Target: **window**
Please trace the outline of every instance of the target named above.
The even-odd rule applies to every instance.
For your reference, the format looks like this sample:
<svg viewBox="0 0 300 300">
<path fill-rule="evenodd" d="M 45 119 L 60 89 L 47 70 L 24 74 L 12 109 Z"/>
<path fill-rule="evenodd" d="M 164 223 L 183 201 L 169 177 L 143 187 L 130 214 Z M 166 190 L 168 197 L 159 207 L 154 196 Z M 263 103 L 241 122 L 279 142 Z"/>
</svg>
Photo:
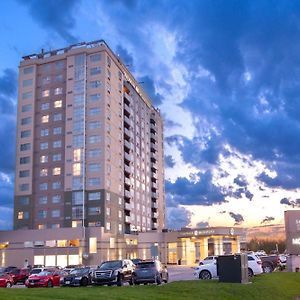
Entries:
<svg viewBox="0 0 300 300">
<path fill-rule="evenodd" d="M 32 104 L 26 104 L 28 105 L 23 105 L 22 108 L 22 112 L 28 112 L 32 110 Z"/>
<path fill-rule="evenodd" d="M 89 207 L 88 210 L 88 215 L 97 215 L 101 214 L 101 208 L 99 207 Z"/>
<path fill-rule="evenodd" d="M 119 219 L 122 219 L 123 215 L 121 209 L 120 211 L 119 209 L 118 214 Z"/>
<path fill-rule="evenodd" d="M 93 75 L 91 76 L 96 75 L 101 73 L 101 68 L 99 67 L 94 67 L 90 69 L 90 75 Z"/>
<path fill-rule="evenodd" d="M 47 211 L 45 210 L 39 210 L 38 213 L 38 219 L 43 219 L 47 218 Z"/>
<path fill-rule="evenodd" d="M 47 200 L 47 196 L 40 196 L 39 199 L 39 204 L 44 205 L 42 204 L 47 204 L 48 198 Z"/>
<path fill-rule="evenodd" d="M 40 191 L 45 190 L 49 189 L 48 188 L 48 184 L 46 183 L 41 183 L 39 186 Z"/>
<path fill-rule="evenodd" d="M 109 207 L 107 207 L 106 210 L 106 215 L 109 216 L 110 216 L 111 211 Z"/>
<path fill-rule="evenodd" d="M 99 157 L 101 153 L 101 150 L 99 149 L 92 149 L 88 151 L 88 157 L 91 158 L 95 157 Z"/>
<path fill-rule="evenodd" d="M 59 182 L 53 182 L 52 185 L 52 189 L 54 190 L 62 188 L 61 187 L 61 182 L 57 181 Z"/>
<path fill-rule="evenodd" d="M 57 140 L 59 141 L 54 141 L 53 144 L 53 148 L 59 148 L 63 145 L 62 144 L 61 140 Z"/>
<path fill-rule="evenodd" d="M 111 197 L 109 196 L 111 196 L 109 192 L 107 192 L 106 195 L 106 200 L 109 201 L 111 200 Z"/>
<path fill-rule="evenodd" d="M 22 94 L 22 100 L 24 100 L 31 99 L 33 95 L 31 90 L 30 92 L 26 92 Z"/>
<path fill-rule="evenodd" d="M 73 152 L 73 160 L 74 162 L 78 162 L 81 161 L 81 153 L 82 155 L 81 149 L 74 149 Z"/>
<path fill-rule="evenodd" d="M 43 177 L 48 175 L 48 169 L 46 168 L 44 168 L 40 170 L 40 176 Z"/>
<path fill-rule="evenodd" d="M 45 110 L 49 109 L 49 103 L 42 103 L 41 106 L 41 110 Z"/>
<path fill-rule="evenodd" d="M 72 192 L 72 205 L 79 205 L 83 204 L 83 192 L 81 191 L 77 192 Z"/>
<path fill-rule="evenodd" d="M 101 125 L 100 121 L 91 121 L 93 122 L 89 122 L 89 129 L 95 129 L 100 128 L 100 124 Z"/>
<path fill-rule="evenodd" d="M 60 224 L 52 224 L 51 227 L 53 229 L 60 228 Z M 57 258 L 59 257 L 58 255 Z"/>
<path fill-rule="evenodd" d="M 97 80 L 98 81 L 91 81 L 90 84 L 90 88 L 97 88 L 101 86 L 101 82 Z"/>
<path fill-rule="evenodd" d="M 19 203 L 22 205 L 29 205 L 29 197 L 25 196 L 23 196 L 19 198 Z"/>
<path fill-rule="evenodd" d="M 97 54 L 90 55 L 90 61 L 93 62 L 97 62 L 101 60 L 101 54 L 99 53 L 95 53 Z"/>
<path fill-rule="evenodd" d="M 53 168 L 53 175 L 56 175 L 54 176 L 59 175 L 61 174 L 61 168 L 60 167 L 57 167 Z"/>
<path fill-rule="evenodd" d="M 93 102 L 94 101 L 99 101 L 101 98 L 101 94 L 99 93 L 95 94 L 93 94 L 89 96 L 89 101 Z"/>
<path fill-rule="evenodd" d="M 98 163 L 92 163 L 88 165 L 89 172 L 99 172 L 100 170 L 100 164 Z"/>
<path fill-rule="evenodd" d="M 121 232 L 122 234 L 123 228 L 122 224 L 118 224 L 118 228 L 120 234 Z"/>
<path fill-rule="evenodd" d="M 60 113 L 56 113 L 58 114 L 54 114 L 53 119 L 54 121 L 58 121 L 62 120 L 62 114 Z"/>
<path fill-rule="evenodd" d="M 73 176 L 80 176 L 81 174 L 81 163 L 73 163 Z"/>
<path fill-rule="evenodd" d="M 52 197 L 52 203 L 60 203 L 61 199 L 61 196 L 59 195 L 55 195 L 53 196 Z"/>
<path fill-rule="evenodd" d="M 57 88 L 55 88 L 54 91 L 54 95 L 59 95 L 63 93 L 63 88 L 61 87 Z"/>
<path fill-rule="evenodd" d="M 26 125 L 31 124 L 32 120 L 32 118 L 30 117 L 25 117 L 27 118 L 22 118 L 21 121 L 21 125 Z"/>
<path fill-rule="evenodd" d="M 29 170 L 21 170 L 23 171 L 19 171 L 19 177 L 21 178 L 25 177 L 29 177 L 30 173 Z"/>
<path fill-rule="evenodd" d="M 111 229 L 111 226 L 110 222 L 106 222 L 106 230 L 110 231 L 109 230 Z"/>
<path fill-rule="evenodd" d="M 84 142 L 83 135 L 74 135 L 73 138 L 73 147 L 83 147 Z"/>
<path fill-rule="evenodd" d="M 100 185 L 100 178 L 89 178 L 88 181 L 88 185 L 92 186 L 96 186 Z"/>
<path fill-rule="evenodd" d="M 50 83 L 51 81 L 51 77 L 49 76 L 45 76 L 47 77 L 43 77 L 42 80 L 42 85 L 45 85 Z"/>
<path fill-rule="evenodd" d="M 109 68 L 111 65 L 111 59 L 108 55 L 107 58 L 107 64 Z"/>
<path fill-rule="evenodd" d="M 25 67 L 23 70 L 23 74 L 29 74 L 33 73 L 33 66 L 29 66 L 31 67 Z"/>
<path fill-rule="evenodd" d="M 90 144 L 99 143 L 101 139 L 100 136 L 101 135 L 92 135 L 94 136 L 90 136 L 89 139 L 88 138 Z"/>
<path fill-rule="evenodd" d="M 32 136 L 31 135 L 31 130 L 24 130 L 26 131 L 21 131 L 21 138 L 24 138 Z"/>
<path fill-rule="evenodd" d="M 84 82 L 85 84 L 84 80 L 77 80 L 79 81 L 75 81 L 74 86 L 74 93 L 77 94 L 82 94 L 84 91 Z"/>
<path fill-rule="evenodd" d="M 101 114 L 100 113 L 100 108 L 90 108 L 89 112 L 89 116 L 93 116 Z"/>
<path fill-rule="evenodd" d="M 122 198 L 120 196 L 118 200 L 119 205 L 122 205 L 123 203 Z"/>
<path fill-rule="evenodd" d="M 42 93 L 42 97 L 49 97 L 50 95 L 50 90 L 46 89 L 48 90 L 43 90 Z"/>
<path fill-rule="evenodd" d="M 25 184 L 20 184 L 19 186 L 19 190 L 22 191 L 29 191 L 29 184 L 27 184 L 23 183 Z"/>
<path fill-rule="evenodd" d="M 42 115 L 41 122 L 44 123 L 48 123 L 49 121 L 49 115 L 44 115 L 43 117 Z"/>
<path fill-rule="evenodd" d="M 62 82 L 63 80 L 63 75 L 61 74 L 59 74 L 55 76 L 55 82 Z"/>
<path fill-rule="evenodd" d="M 83 217 L 83 210 L 82 206 L 74 206 L 76 207 L 72 207 L 72 218 L 75 219 L 82 219 Z"/>
<path fill-rule="evenodd" d="M 26 151 L 31 149 L 31 144 L 29 143 L 25 143 L 27 144 L 21 144 L 20 147 L 20 151 Z"/>
<path fill-rule="evenodd" d="M 60 210 L 56 209 L 57 210 L 52 210 L 51 212 L 51 216 L 54 218 L 60 217 Z"/>
<path fill-rule="evenodd" d="M 53 128 L 53 134 L 56 135 L 63 133 L 62 132 L 62 128 L 60 127 L 57 127 Z"/>
<path fill-rule="evenodd" d="M 48 161 L 48 156 L 44 155 L 40 157 L 40 162 L 43 163 L 49 162 Z"/>
<path fill-rule="evenodd" d="M 56 161 L 61 161 L 61 154 L 59 153 L 60 154 L 55 154 L 52 156 L 52 160 L 53 162 Z"/>
<path fill-rule="evenodd" d="M 84 115 L 84 109 L 80 107 L 76 108 L 74 108 L 73 113 L 73 115 L 74 119 L 79 120 L 79 119 L 83 119 Z"/>
<path fill-rule="evenodd" d="M 27 212 L 19 211 L 18 214 L 18 219 L 20 220 L 25 219 L 29 219 L 29 212 Z"/>
<path fill-rule="evenodd" d="M 26 157 L 21 157 L 20 160 L 20 164 L 25 164 L 30 163 L 30 157 L 28 156 Z"/>
<path fill-rule="evenodd" d="M 72 180 L 72 186 L 73 190 L 75 190 L 82 189 L 83 187 L 83 178 L 80 176 L 76 176 L 78 177 L 73 177 Z"/>
<path fill-rule="evenodd" d="M 64 61 L 60 60 L 62 61 L 57 61 L 55 64 L 55 68 L 58 69 L 62 69 L 64 66 Z"/>
<path fill-rule="evenodd" d="M 73 123 L 73 131 L 76 132 L 82 132 L 83 130 L 84 124 L 83 120 L 78 121 L 74 122 Z"/>
<path fill-rule="evenodd" d="M 62 100 L 56 100 L 58 101 L 54 101 L 54 108 L 61 108 L 62 106 Z"/>
<path fill-rule="evenodd" d="M 84 103 L 84 95 L 82 94 L 78 95 L 74 95 L 73 101 L 74 105 L 83 105 Z"/>
<path fill-rule="evenodd" d="M 40 143 L 40 150 L 43 150 L 48 149 L 48 142 L 42 142 L 44 143 Z"/>
<path fill-rule="evenodd" d="M 40 134 L 40 136 L 44 137 L 42 136 L 48 136 L 49 134 L 49 129 L 41 129 Z"/>
<path fill-rule="evenodd" d="M 88 195 L 88 200 L 92 201 L 93 200 L 100 200 L 101 198 L 101 193 L 99 192 L 90 192 Z"/>
<path fill-rule="evenodd" d="M 89 240 L 89 253 L 97 253 L 97 237 L 90 237 Z"/>
</svg>

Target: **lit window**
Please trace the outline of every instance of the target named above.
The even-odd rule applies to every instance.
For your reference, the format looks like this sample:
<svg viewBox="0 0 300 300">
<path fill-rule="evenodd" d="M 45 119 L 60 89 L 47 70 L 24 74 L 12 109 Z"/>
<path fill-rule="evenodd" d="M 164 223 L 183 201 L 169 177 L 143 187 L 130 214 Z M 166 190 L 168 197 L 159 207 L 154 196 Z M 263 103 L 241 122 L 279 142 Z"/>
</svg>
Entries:
<svg viewBox="0 0 300 300">
<path fill-rule="evenodd" d="M 19 211 L 18 214 L 18 219 L 21 220 L 24 218 L 24 214 L 23 211 Z"/>
<path fill-rule="evenodd" d="M 107 207 L 106 210 L 106 215 L 109 216 L 110 216 L 111 211 L 109 207 Z"/>
<path fill-rule="evenodd" d="M 118 224 L 118 228 L 120 234 L 121 232 L 122 234 L 123 228 L 122 224 Z"/>
<path fill-rule="evenodd" d="M 80 227 L 81 227 L 82 223 L 81 221 L 72 221 L 72 226 L 73 228 Z"/>
<path fill-rule="evenodd" d="M 73 166 L 73 176 L 80 176 L 81 174 L 81 164 L 79 163 L 74 163 Z"/>
<path fill-rule="evenodd" d="M 55 88 L 54 91 L 54 95 L 59 95 L 63 93 L 63 88 L 59 87 L 61 88 Z"/>
<path fill-rule="evenodd" d="M 73 152 L 73 161 L 76 162 L 80 162 L 81 160 L 81 149 L 74 149 Z"/>
<path fill-rule="evenodd" d="M 41 163 L 45 163 L 48 162 L 48 156 L 43 155 L 43 156 L 40 157 L 40 161 Z"/>
<path fill-rule="evenodd" d="M 109 230 L 111 229 L 111 225 L 110 222 L 107 222 L 106 225 L 106 230 L 110 231 Z"/>
<path fill-rule="evenodd" d="M 54 107 L 57 108 L 61 108 L 62 106 L 62 100 L 58 100 L 54 102 Z"/>
<path fill-rule="evenodd" d="M 110 201 L 111 197 L 109 196 L 111 196 L 109 192 L 107 192 L 106 195 L 106 200 L 109 201 Z"/>
<path fill-rule="evenodd" d="M 45 168 L 40 170 L 40 175 L 41 177 L 49 175 L 48 174 L 48 169 Z"/>
<path fill-rule="evenodd" d="M 42 93 L 42 97 L 49 97 L 50 95 L 50 90 L 43 90 Z"/>
<path fill-rule="evenodd" d="M 43 117 L 42 115 L 41 122 L 44 123 L 48 123 L 49 121 L 49 115 L 44 115 Z"/>
<path fill-rule="evenodd" d="M 53 175 L 60 175 L 61 173 L 61 168 L 59 167 L 55 167 L 53 170 Z"/>
<path fill-rule="evenodd" d="M 97 253 L 97 238 L 95 237 L 90 237 L 89 240 L 89 253 Z"/>
</svg>

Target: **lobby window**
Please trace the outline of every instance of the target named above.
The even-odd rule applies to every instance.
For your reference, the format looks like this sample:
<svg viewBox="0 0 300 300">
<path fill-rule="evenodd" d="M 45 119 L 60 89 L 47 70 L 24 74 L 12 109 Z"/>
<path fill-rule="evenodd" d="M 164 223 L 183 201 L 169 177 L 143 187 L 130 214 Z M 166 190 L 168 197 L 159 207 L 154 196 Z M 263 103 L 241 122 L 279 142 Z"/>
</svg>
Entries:
<svg viewBox="0 0 300 300">
<path fill-rule="evenodd" d="M 53 134 L 56 135 L 63 133 L 62 132 L 62 128 L 60 127 L 57 127 L 53 128 Z"/>
<path fill-rule="evenodd" d="M 50 135 L 49 134 L 49 129 L 41 129 L 40 134 L 41 137 L 46 136 Z"/>
<path fill-rule="evenodd" d="M 40 176 L 43 177 L 48 175 L 48 169 L 44 168 L 40 170 Z"/>
<path fill-rule="evenodd" d="M 33 66 L 29 66 L 31 67 L 25 67 L 23 70 L 23 74 L 25 74 L 25 75 L 33 73 Z"/>
<path fill-rule="evenodd" d="M 56 100 L 58 101 L 54 101 L 54 108 L 61 108 L 62 106 L 62 100 Z"/>
<path fill-rule="evenodd" d="M 90 55 L 90 61 L 93 62 L 97 62 L 101 60 L 101 54 L 99 53 L 95 53 L 97 54 Z"/>
<path fill-rule="evenodd" d="M 21 170 L 23 171 L 19 171 L 19 176 L 20 178 L 29 177 L 30 173 L 30 171 L 28 170 Z"/>
<path fill-rule="evenodd" d="M 49 109 L 49 103 L 42 103 L 41 106 L 41 110 L 45 110 Z"/>
<path fill-rule="evenodd" d="M 53 119 L 55 121 L 61 121 L 62 119 L 62 114 L 60 113 L 56 113 L 58 114 L 54 114 Z"/>
<path fill-rule="evenodd" d="M 44 143 L 40 143 L 40 150 L 43 150 L 48 149 L 48 142 L 42 142 Z"/>
<path fill-rule="evenodd" d="M 55 190 L 62 188 L 61 187 L 61 182 L 57 181 L 59 182 L 53 182 L 52 185 L 52 189 Z"/>
<path fill-rule="evenodd" d="M 46 183 L 41 183 L 39 186 L 39 190 L 41 191 L 49 189 L 48 188 L 48 184 Z"/>
<path fill-rule="evenodd" d="M 53 196 L 52 197 L 52 203 L 55 203 L 56 204 L 61 202 L 61 195 L 55 195 Z"/>
<path fill-rule="evenodd" d="M 101 73 L 101 68 L 99 67 L 94 67 L 90 69 L 90 74 L 91 76 L 96 75 Z"/>
<path fill-rule="evenodd" d="M 48 201 L 47 196 L 40 196 L 39 199 L 39 204 L 44 205 L 42 204 L 47 204 L 47 199 Z"/>
<path fill-rule="evenodd" d="M 49 115 L 44 115 L 43 117 L 42 115 L 41 122 L 44 123 L 48 123 L 49 121 Z"/>
<path fill-rule="evenodd" d="M 31 130 L 24 130 L 26 131 L 21 131 L 21 138 L 24 138 L 32 136 L 31 135 Z"/>
<path fill-rule="evenodd" d="M 32 120 L 32 118 L 30 117 L 25 117 L 27 118 L 22 118 L 21 121 L 21 125 L 26 125 L 31 124 Z"/>
<path fill-rule="evenodd" d="M 50 95 L 50 90 L 46 89 L 48 90 L 43 90 L 42 93 L 42 97 L 49 97 Z"/>
<path fill-rule="evenodd" d="M 59 141 L 54 141 L 53 144 L 53 148 L 59 148 L 63 145 L 62 144 L 61 140 L 57 140 Z"/>
<path fill-rule="evenodd" d="M 25 191 L 29 191 L 29 184 L 27 184 L 23 183 L 25 184 L 20 184 L 19 187 L 19 191 L 23 191 L 21 192 Z"/>
<path fill-rule="evenodd" d="M 90 192 L 88 195 L 88 200 L 91 201 L 96 200 L 100 200 L 101 198 L 101 193 L 99 192 Z"/>
<path fill-rule="evenodd" d="M 92 253 L 97 253 L 97 237 L 90 237 L 89 240 L 89 253 L 94 254 Z"/>
<path fill-rule="evenodd" d="M 56 167 L 54 168 L 53 169 L 53 175 L 60 175 L 61 173 L 61 168 L 60 167 Z"/>
<path fill-rule="evenodd" d="M 26 151 L 31 149 L 31 144 L 29 143 L 24 143 L 26 144 L 21 144 L 20 147 L 20 151 Z"/>
<path fill-rule="evenodd" d="M 55 88 L 54 91 L 54 95 L 59 95 L 63 93 L 63 88 L 61 87 L 57 88 Z"/>
<path fill-rule="evenodd" d="M 51 212 L 51 216 L 54 218 L 60 217 L 60 210 L 56 209 L 57 210 L 52 210 Z"/>
<path fill-rule="evenodd" d="M 47 163 L 48 161 L 48 156 L 44 155 L 40 157 L 40 162 L 43 163 Z"/>
</svg>

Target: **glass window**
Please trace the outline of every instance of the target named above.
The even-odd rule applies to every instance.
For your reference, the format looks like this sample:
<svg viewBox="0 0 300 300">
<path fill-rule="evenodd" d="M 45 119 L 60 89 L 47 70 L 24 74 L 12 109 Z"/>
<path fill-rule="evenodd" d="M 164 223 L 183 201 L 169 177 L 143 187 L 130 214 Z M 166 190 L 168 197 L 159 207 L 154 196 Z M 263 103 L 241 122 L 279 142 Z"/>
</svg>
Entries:
<svg viewBox="0 0 300 300">
<path fill-rule="evenodd" d="M 99 93 L 95 94 L 93 94 L 89 96 L 89 101 L 93 102 L 94 101 L 99 101 L 101 98 L 101 94 Z"/>
<path fill-rule="evenodd" d="M 97 88 L 101 86 L 101 82 L 98 80 L 94 81 L 91 81 L 90 84 L 90 88 Z"/>
<path fill-rule="evenodd" d="M 55 76 L 55 82 L 62 82 L 63 80 L 63 75 L 61 74 L 59 74 Z"/>
<path fill-rule="evenodd" d="M 54 128 L 53 129 L 53 134 L 56 135 L 63 133 L 62 132 L 62 127 L 56 127 Z"/>
<path fill-rule="evenodd" d="M 21 125 L 26 125 L 31 124 L 32 118 L 30 117 L 25 117 L 27 118 L 22 118 L 21 121 Z"/>
<path fill-rule="evenodd" d="M 93 122 L 89 122 L 88 127 L 89 125 L 89 129 L 95 129 L 100 128 L 100 124 L 101 125 L 100 121 L 91 121 Z"/>
<path fill-rule="evenodd" d="M 60 175 L 61 173 L 61 168 L 60 167 L 56 167 L 54 168 L 53 169 L 53 175 Z"/>
<path fill-rule="evenodd" d="M 41 106 L 41 110 L 45 110 L 49 109 L 49 103 L 42 103 Z"/>
<path fill-rule="evenodd" d="M 40 196 L 39 199 L 39 204 L 47 204 L 47 199 L 48 201 L 47 196 Z"/>
<path fill-rule="evenodd" d="M 54 95 L 59 95 L 63 93 L 63 88 L 61 87 L 57 87 L 59 88 L 55 88 L 54 91 Z"/>
<path fill-rule="evenodd" d="M 101 139 L 100 135 L 92 135 L 94 136 L 90 136 L 89 139 L 88 138 L 90 144 L 98 143 L 102 140 Z"/>
<path fill-rule="evenodd" d="M 61 69 L 64 68 L 64 62 L 62 59 L 61 61 L 57 61 L 55 64 L 55 68 L 57 69 Z"/>
<path fill-rule="evenodd" d="M 47 211 L 45 210 L 39 210 L 38 213 L 38 219 L 43 219 L 47 218 Z"/>
<path fill-rule="evenodd" d="M 31 67 L 25 67 L 23 70 L 23 74 L 29 74 L 33 73 L 33 66 L 29 66 Z"/>
<path fill-rule="evenodd" d="M 76 147 L 83 147 L 84 142 L 83 135 L 74 135 L 73 138 L 73 146 Z"/>
<path fill-rule="evenodd" d="M 49 97 L 50 95 L 50 91 L 48 88 L 47 90 L 43 90 L 42 93 L 42 97 Z"/>
<path fill-rule="evenodd" d="M 111 228 L 111 223 L 110 222 L 106 222 L 106 230 L 110 230 Z"/>
<path fill-rule="evenodd" d="M 89 207 L 88 210 L 88 215 L 97 215 L 101 214 L 101 208 L 99 207 Z"/>
<path fill-rule="evenodd" d="M 52 224 L 51 227 L 52 229 L 59 228 L 60 228 L 60 224 Z"/>
<path fill-rule="evenodd" d="M 29 177 L 30 173 L 30 171 L 28 170 L 21 170 L 23 171 L 19 171 L 19 177 L 21 178 L 25 177 Z"/>
<path fill-rule="evenodd" d="M 73 152 L 73 161 L 75 162 L 79 162 L 81 161 L 81 157 L 82 151 L 81 149 L 74 149 Z"/>
<path fill-rule="evenodd" d="M 77 94 L 82 94 L 84 91 L 84 80 L 77 80 L 79 81 L 75 81 L 74 86 L 74 93 Z"/>
<path fill-rule="evenodd" d="M 60 113 L 56 113 L 58 114 L 54 114 L 53 119 L 54 121 L 58 121 L 62 120 L 62 114 Z"/>
<path fill-rule="evenodd" d="M 76 206 L 72 207 L 72 219 L 82 219 L 83 217 L 83 209 L 81 204 L 80 206 Z"/>
<path fill-rule="evenodd" d="M 100 113 L 100 108 L 96 107 L 98 108 L 90 108 L 89 111 L 89 116 L 93 116 L 101 114 Z"/>
<path fill-rule="evenodd" d="M 109 192 L 107 192 L 106 195 L 106 200 L 109 201 L 111 200 L 111 197 L 109 196 L 111 196 Z"/>
<path fill-rule="evenodd" d="M 101 60 L 101 54 L 99 53 L 95 53 L 97 54 L 90 55 L 90 61 L 93 62 L 97 62 Z"/>
<path fill-rule="evenodd" d="M 92 149 L 88 151 L 88 157 L 91 158 L 95 157 L 99 157 L 101 153 L 101 150 L 99 149 Z"/>
<path fill-rule="evenodd" d="M 22 108 L 22 112 L 28 112 L 32 110 L 32 104 L 26 104 L 28 105 L 23 105 Z"/>
<path fill-rule="evenodd" d="M 60 203 L 61 199 L 61 195 L 56 195 L 52 196 L 52 203 Z"/>
<path fill-rule="evenodd" d="M 31 144 L 29 143 L 25 143 L 27 144 L 21 144 L 20 147 L 20 151 L 26 151 L 31 149 Z"/>
<path fill-rule="evenodd" d="M 88 185 L 92 186 L 96 186 L 100 185 L 100 178 L 89 178 L 88 181 Z"/>
<path fill-rule="evenodd" d="M 28 156 L 26 157 L 21 157 L 20 160 L 20 164 L 25 164 L 30 163 L 30 157 Z"/>
<path fill-rule="evenodd" d="M 73 122 L 73 131 L 76 132 L 83 132 L 84 123 L 83 120 L 79 120 L 81 121 L 77 121 Z"/>
<path fill-rule="evenodd" d="M 44 115 L 43 117 L 42 115 L 41 122 L 44 123 L 48 123 L 49 121 L 49 115 Z"/>
<path fill-rule="evenodd" d="M 78 94 L 80 95 L 74 95 L 73 101 L 74 103 L 74 105 L 83 105 L 84 103 L 84 95 L 82 94 Z"/>
<path fill-rule="evenodd" d="M 81 163 L 73 163 L 73 176 L 80 176 L 81 174 Z"/>
<path fill-rule="evenodd" d="M 55 189 L 60 189 L 61 187 L 61 182 L 57 181 L 59 182 L 53 182 L 52 185 L 52 189 L 57 190 Z"/>
<path fill-rule="evenodd" d="M 53 218 L 60 217 L 60 210 L 58 209 L 53 210 L 51 211 L 51 215 Z"/>
<path fill-rule="evenodd" d="M 29 205 L 29 201 L 30 201 L 28 196 L 23 196 L 19 198 L 19 203 L 22 205 Z"/>
<path fill-rule="evenodd" d="M 92 163 L 88 165 L 89 172 L 99 172 L 100 170 L 100 163 Z"/>
<path fill-rule="evenodd" d="M 61 140 L 57 140 L 59 141 L 54 141 L 53 144 L 53 148 L 59 148 L 63 145 L 62 144 Z"/>
<path fill-rule="evenodd" d="M 52 161 L 61 161 L 61 154 L 60 153 L 58 154 L 54 154 L 52 157 Z"/>
<path fill-rule="evenodd" d="M 62 100 L 56 100 L 58 101 L 54 101 L 54 108 L 61 108 L 62 106 Z"/>
<path fill-rule="evenodd" d="M 75 190 L 82 189 L 83 187 L 83 178 L 80 176 L 76 176 L 75 178 L 75 175 L 72 179 L 72 186 L 73 190 Z"/>
<path fill-rule="evenodd" d="M 97 253 L 97 237 L 90 237 L 89 240 L 89 253 Z"/>
<path fill-rule="evenodd" d="M 96 75 L 101 73 L 101 68 L 99 67 L 94 67 L 90 69 L 90 75 Z"/>
<path fill-rule="evenodd" d="M 48 161 L 48 156 L 44 155 L 40 157 L 40 162 L 43 163 L 49 162 Z"/>
<path fill-rule="evenodd" d="M 40 134 L 40 136 L 48 136 L 49 134 L 49 129 L 41 129 Z"/>
<path fill-rule="evenodd" d="M 109 207 L 106 207 L 106 215 L 109 216 L 110 216 L 111 211 Z"/>
<path fill-rule="evenodd" d="M 19 191 L 29 191 L 29 184 L 27 184 L 23 183 L 25 184 L 20 184 L 19 187 Z"/>
<path fill-rule="evenodd" d="M 74 108 L 73 113 L 73 117 L 75 120 L 82 119 L 83 119 L 84 115 L 84 109 L 81 107 L 77 107 L 79 108 Z"/>
<path fill-rule="evenodd" d="M 42 80 L 42 85 L 45 85 L 50 83 L 51 81 L 51 77 L 49 76 L 45 76 L 47 77 L 43 77 Z"/>
<path fill-rule="evenodd" d="M 47 190 L 48 188 L 48 184 L 46 183 L 42 183 L 39 185 L 39 189 L 42 191 L 43 190 Z"/>
<path fill-rule="evenodd" d="M 82 191 L 77 191 L 79 192 L 72 192 L 72 204 L 75 205 L 79 205 L 83 204 L 83 195 L 84 195 Z"/>
<path fill-rule="evenodd" d="M 88 200 L 92 201 L 93 200 L 100 200 L 101 198 L 101 193 L 99 192 L 90 192 L 88 195 Z"/>
<path fill-rule="evenodd" d="M 21 131 L 21 138 L 24 138 L 32 136 L 31 135 L 31 130 L 24 130 L 26 131 Z"/>
<path fill-rule="evenodd" d="M 46 168 L 44 168 L 40 170 L 40 176 L 43 176 L 41 177 L 46 176 L 48 175 L 48 169 Z"/>
<path fill-rule="evenodd" d="M 22 100 L 24 100 L 31 99 L 33 95 L 31 90 L 30 92 L 26 92 L 22 94 Z"/>
<path fill-rule="evenodd" d="M 48 149 L 48 142 L 42 142 L 44 143 L 40 143 L 40 149 L 43 150 Z"/>
</svg>

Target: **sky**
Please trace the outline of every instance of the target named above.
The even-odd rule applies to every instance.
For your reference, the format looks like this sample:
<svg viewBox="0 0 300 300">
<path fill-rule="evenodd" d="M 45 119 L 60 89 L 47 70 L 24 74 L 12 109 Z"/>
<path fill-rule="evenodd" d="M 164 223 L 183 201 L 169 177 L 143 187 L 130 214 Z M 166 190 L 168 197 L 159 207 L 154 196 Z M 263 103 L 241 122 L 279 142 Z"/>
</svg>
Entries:
<svg viewBox="0 0 300 300">
<path fill-rule="evenodd" d="M 12 229 L 16 116 L 18 65 L 23 55 L 65 47 L 73 43 L 104 39 L 128 67 L 152 99 L 154 106 L 159 108 L 164 120 L 165 154 L 165 181 L 167 216 L 167 228 L 222 226 L 239 226 L 250 227 L 262 225 L 283 224 L 284 210 L 300 208 L 300 75 L 300 2 L 282 0 L 254 0 L 250 1 L 218 0 L 187 1 L 181 0 L 113 0 L 107 1 L 85 0 L 9 0 L 0 2 L 0 205 L 0 229 Z"/>
</svg>

